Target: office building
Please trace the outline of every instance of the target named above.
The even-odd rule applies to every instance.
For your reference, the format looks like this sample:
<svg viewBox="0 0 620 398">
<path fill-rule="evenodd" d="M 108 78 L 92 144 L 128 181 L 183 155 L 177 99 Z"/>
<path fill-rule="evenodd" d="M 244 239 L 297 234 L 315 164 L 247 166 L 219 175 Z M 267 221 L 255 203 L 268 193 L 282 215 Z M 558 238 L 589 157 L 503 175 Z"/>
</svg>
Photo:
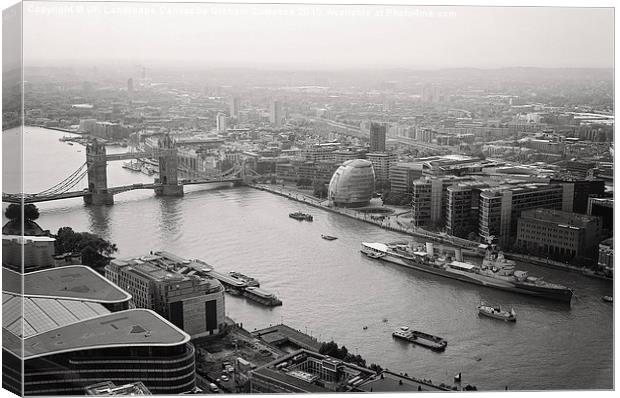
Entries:
<svg viewBox="0 0 620 398">
<path fill-rule="evenodd" d="M 438 226 L 443 225 L 447 199 L 447 188 L 452 185 L 462 181 L 470 180 L 470 178 L 462 177 L 427 177 L 413 182 L 411 191 L 412 193 L 412 222 L 415 227 L 432 226 Z"/>
<path fill-rule="evenodd" d="M 7 235 L 3 234 L 2 239 L 2 266 L 20 272 L 29 272 L 54 267 L 55 263 L 54 259 L 55 251 L 54 243 L 56 239 L 48 236 L 33 236 Z"/>
<path fill-rule="evenodd" d="M 391 192 L 404 194 L 405 193 L 411 193 L 413 182 L 421 178 L 422 176 L 423 164 L 413 162 L 407 163 L 401 162 L 399 163 L 395 163 L 390 166 L 389 173 L 389 177 Z"/>
<path fill-rule="evenodd" d="M 329 186 L 328 195 L 331 204 L 338 207 L 362 207 L 368 205 L 374 192 L 375 184 L 375 175 L 372 163 L 370 161 L 361 159 L 355 159 L 343 163 L 336 171 L 331 178 Z"/>
<path fill-rule="evenodd" d="M 236 97 L 233 97 L 230 102 L 229 111 L 229 113 L 230 117 L 236 119 L 237 121 L 239 120 L 240 104 L 240 98 Z"/>
<path fill-rule="evenodd" d="M 502 186 L 484 189 L 480 195 L 479 226 L 479 235 L 486 242 L 496 241 L 501 245 L 511 245 L 516 241 L 517 223 L 520 213 L 524 210 L 540 208 L 559 210 L 572 208 L 572 191 L 564 185 L 556 184 L 541 184 L 529 183 L 516 186 Z M 565 194 L 566 190 L 571 194 Z"/>
<path fill-rule="evenodd" d="M 564 212 L 559 210 L 541 209 L 523 210 L 518 220 L 517 241 L 517 246 L 529 253 L 564 261 L 579 257 L 593 257 L 601 236 L 601 222 L 600 218 L 569 212 Z"/>
<path fill-rule="evenodd" d="M 94 133 L 94 132 L 97 121 L 96 119 L 81 119 L 79 125 L 79 132 L 84 133 L 89 133 L 87 134 Z"/>
<path fill-rule="evenodd" d="M 292 160 L 288 162 L 275 162 L 275 170 L 276 178 L 292 182 L 296 182 L 300 180 L 309 180 L 313 182 L 325 183 L 329 183 L 332 177 L 339 166 L 337 163 L 330 161 L 316 161 Z"/>
<path fill-rule="evenodd" d="M 602 198 L 590 197 L 588 200 L 587 215 L 596 216 L 601 217 L 603 221 L 602 228 L 610 232 L 613 232 L 614 216 L 614 207 L 613 209 L 614 202 L 614 198 Z"/>
<path fill-rule="evenodd" d="M 552 178 L 550 181 L 551 184 L 569 184 L 573 186 L 573 207 L 570 211 L 582 214 L 587 214 L 588 204 L 588 199 L 591 197 L 599 197 L 605 194 L 605 182 L 602 180 L 575 179 L 571 178 Z"/>
<path fill-rule="evenodd" d="M 302 349 L 279 358 L 250 372 L 249 385 L 249 393 L 314 393 L 349 392 L 362 391 L 357 388 L 376 374 L 373 370 L 340 360 L 308 350 Z"/>
<path fill-rule="evenodd" d="M 190 336 L 151 310 L 129 308 L 132 296 L 87 266 L 67 266 L 20 274 L 3 267 L 3 362 L 3 388 L 19 395 L 84 395 L 86 386 L 109 381 L 118 385 L 141 382 L 154 394 L 176 394 L 192 390 L 195 386 L 195 354 L 193 346 L 189 344 Z"/>
<path fill-rule="evenodd" d="M 385 152 L 386 148 L 386 125 L 383 123 L 372 122 L 370 125 L 369 135 L 370 133 L 369 140 L 370 143 L 369 148 L 369 152 L 375 153 L 380 152 Z"/>
<path fill-rule="evenodd" d="M 281 103 L 278 101 L 274 101 L 271 103 L 270 112 L 270 123 L 275 127 L 280 127 L 282 124 L 282 117 L 283 119 Z"/>
<path fill-rule="evenodd" d="M 396 155 L 392 154 L 384 153 L 367 153 L 365 158 L 372 163 L 375 174 L 375 178 L 378 183 L 387 183 L 389 180 L 391 166 L 396 162 Z"/>
<path fill-rule="evenodd" d="M 219 281 L 201 273 L 206 264 L 198 260 L 187 260 L 163 251 L 159 251 L 152 254 L 136 258 L 112 260 L 105 268 L 105 273 L 107 278 L 132 294 L 134 304 L 139 308 L 147 308 L 153 310 L 195 338 L 219 333 L 225 322 L 224 297 L 224 289 Z"/>
<path fill-rule="evenodd" d="M 226 114 L 219 112 L 216 116 L 216 130 L 221 133 L 226 131 L 228 127 L 228 118 Z"/>
<path fill-rule="evenodd" d="M 129 78 L 127 81 L 127 91 L 129 96 L 132 96 L 134 92 L 134 85 L 133 78 Z"/>
<path fill-rule="evenodd" d="M 445 222 L 446 232 L 450 235 L 466 238 L 473 232 L 477 235 L 478 229 L 478 219 L 480 195 L 483 189 L 488 187 L 488 183 L 471 181 L 472 182 L 465 182 L 449 186 L 446 191 L 446 205 Z"/>
</svg>

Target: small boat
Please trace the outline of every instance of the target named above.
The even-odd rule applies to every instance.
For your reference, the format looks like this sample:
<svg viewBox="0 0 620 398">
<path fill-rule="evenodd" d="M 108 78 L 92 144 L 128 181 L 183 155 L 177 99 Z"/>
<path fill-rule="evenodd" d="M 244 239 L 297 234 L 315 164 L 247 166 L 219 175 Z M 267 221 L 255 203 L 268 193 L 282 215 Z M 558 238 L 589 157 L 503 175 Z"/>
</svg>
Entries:
<svg viewBox="0 0 620 398">
<path fill-rule="evenodd" d="M 454 376 L 454 381 L 457 382 L 461 382 L 462 378 L 462 374 L 460 371 L 458 374 Z"/>
<path fill-rule="evenodd" d="M 266 291 L 260 288 L 254 287 L 247 287 L 244 291 L 243 295 L 247 298 L 264 305 L 269 306 L 278 306 L 282 305 L 282 301 L 274 294 Z"/>
<path fill-rule="evenodd" d="M 323 234 L 321 235 L 322 239 L 330 241 L 338 239 L 337 237 L 329 235 L 325 235 Z"/>
<path fill-rule="evenodd" d="M 305 220 L 306 221 L 313 221 L 313 216 L 309 214 L 301 212 L 297 211 L 299 212 L 290 213 L 288 217 L 293 218 L 301 221 Z"/>
<path fill-rule="evenodd" d="M 481 303 L 478 307 L 479 314 L 493 318 L 502 320 L 506 321 L 515 322 L 516 320 L 516 314 L 513 308 L 509 311 L 502 310 L 500 306 L 492 306 Z"/>
<path fill-rule="evenodd" d="M 613 303 L 613 296 L 604 296 L 603 295 L 602 300 L 606 302 Z"/>
<path fill-rule="evenodd" d="M 141 170 L 141 165 L 139 162 L 131 161 L 129 162 L 124 162 L 122 166 L 123 168 L 128 169 L 132 171 L 140 172 Z"/>
<path fill-rule="evenodd" d="M 67 142 L 68 145 L 73 146 L 73 143 L 71 142 Z"/>
<path fill-rule="evenodd" d="M 413 343 L 430 349 L 436 351 L 444 351 L 447 346 L 448 342 L 444 339 L 440 337 L 431 335 L 423 332 L 410 330 L 408 326 L 403 326 L 396 330 L 392 332 L 392 336 L 396 338 L 402 339 Z"/>
<path fill-rule="evenodd" d="M 246 283 L 247 286 L 254 287 L 260 287 L 260 284 L 258 280 L 238 272 L 232 271 L 228 273 L 230 276 L 239 280 L 242 282 Z"/>
<path fill-rule="evenodd" d="M 368 326 L 363 326 L 363 330 L 367 330 L 368 328 Z"/>
</svg>

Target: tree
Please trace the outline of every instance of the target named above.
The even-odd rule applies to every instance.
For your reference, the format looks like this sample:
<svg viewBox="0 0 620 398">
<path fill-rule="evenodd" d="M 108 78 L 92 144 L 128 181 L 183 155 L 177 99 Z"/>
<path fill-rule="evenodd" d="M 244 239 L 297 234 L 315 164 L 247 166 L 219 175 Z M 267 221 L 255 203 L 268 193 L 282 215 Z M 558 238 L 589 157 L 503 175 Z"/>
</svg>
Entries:
<svg viewBox="0 0 620 398">
<path fill-rule="evenodd" d="M 112 254 L 118 250 L 116 245 L 94 234 L 86 232 L 75 232 L 69 227 L 61 227 L 56 234 L 55 249 L 56 254 L 61 254 L 71 252 L 79 252 L 82 257 L 82 263 L 95 269 L 102 273 L 102 268 L 109 263 Z"/>
<path fill-rule="evenodd" d="M 10 204 L 5 211 L 5 215 L 9 220 L 14 221 L 21 221 L 22 217 L 22 210 L 21 205 L 17 204 Z M 38 219 L 40 215 L 37 207 L 33 204 L 26 204 L 23 208 L 23 214 L 24 220 L 31 221 Z"/>
<path fill-rule="evenodd" d="M 313 185 L 313 190 L 314 188 L 313 194 L 314 196 L 322 199 L 327 197 L 328 195 L 328 190 L 327 185 L 319 181 L 315 181 Z"/>
</svg>

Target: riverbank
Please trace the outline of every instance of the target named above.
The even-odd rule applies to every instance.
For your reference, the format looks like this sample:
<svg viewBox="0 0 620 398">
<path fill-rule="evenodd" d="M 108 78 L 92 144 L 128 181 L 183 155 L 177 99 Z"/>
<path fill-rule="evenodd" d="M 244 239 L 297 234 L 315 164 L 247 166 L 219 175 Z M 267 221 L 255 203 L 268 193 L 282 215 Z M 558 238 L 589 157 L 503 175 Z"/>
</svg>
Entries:
<svg viewBox="0 0 620 398">
<path fill-rule="evenodd" d="M 504 252 L 506 259 L 516 260 L 545 267 L 577 273 L 582 275 L 594 278 L 613 282 L 613 278 L 598 274 L 587 268 L 579 267 L 548 259 L 516 253 Z"/>
<path fill-rule="evenodd" d="M 250 184 L 247 186 L 260 190 L 272 193 L 316 207 L 329 212 L 335 213 L 378 226 L 384 229 L 427 239 L 440 243 L 453 245 L 463 249 L 470 250 L 472 255 L 484 253 L 477 253 L 478 249 L 479 243 L 470 241 L 463 239 L 442 234 L 438 234 L 418 228 L 407 226 L 396 218 L 403 213 L 398 213 L 383 217 L 378 218 L 366 213 L 362 213 L 352 209 L 330 207 L 327 203 L 327 200 L 320 200 L 305 194 L 289 190 L 284 187 L 277 185 L 271 186 L 267 184 Z"/>
<path fill-rule="evenodd" d="M 318 208 L 372 224 L 387 230 L 398 232 L 444 244 L 452 245 L 465 250 L 464 254 L 472 256 L 484 256 L 485 250 L 476 242 L 444 234 L 439 234 L 406 225 L 397 218 L 404 213 L 397 213 L 378 219 L 366 214 L 350 209 L 329 207 L 327 200 L 321 200 L 297 191 L 293 191 L 280 185 L 256 184 L 250 184 L 247 186 L 272 193 L 313 206 Z M 506 258 L 544 267 L 577 273 L 589 277 L 602 280 L 613 281 L 611 278 L 591 272 L 586 269 L 543 258 L 516 253 L 504 252 Z"/>
</svg>

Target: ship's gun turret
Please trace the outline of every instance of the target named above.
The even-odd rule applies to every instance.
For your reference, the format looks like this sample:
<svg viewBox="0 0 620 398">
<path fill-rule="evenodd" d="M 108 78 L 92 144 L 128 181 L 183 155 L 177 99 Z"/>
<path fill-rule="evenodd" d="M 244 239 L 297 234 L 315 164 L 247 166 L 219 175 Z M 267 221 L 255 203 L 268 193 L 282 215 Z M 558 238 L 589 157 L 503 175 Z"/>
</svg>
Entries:
<svg viewBox="0 0 620 398">
<path fill-rule="evenodd" d="M 514 278 L 520 282 L 525 282 L 528 277 L 528 272 L 526 271 L 514 271 Z"/>
</svg>

